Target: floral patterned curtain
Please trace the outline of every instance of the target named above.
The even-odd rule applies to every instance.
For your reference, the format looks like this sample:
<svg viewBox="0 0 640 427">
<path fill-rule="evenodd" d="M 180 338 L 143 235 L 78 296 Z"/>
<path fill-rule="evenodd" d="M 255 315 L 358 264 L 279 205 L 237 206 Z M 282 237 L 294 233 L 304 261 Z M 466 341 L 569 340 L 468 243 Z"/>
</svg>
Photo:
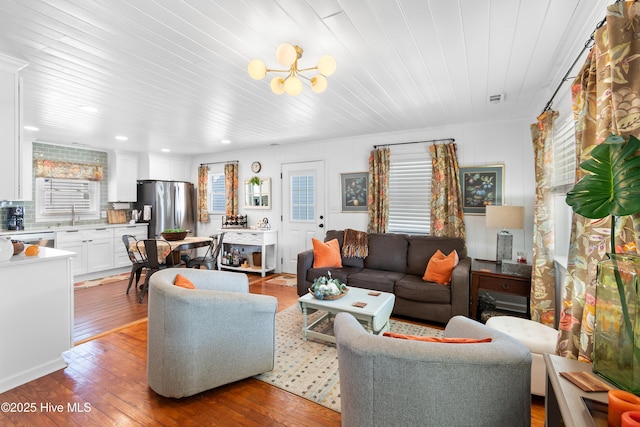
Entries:
<svg viewBox="0 0 640 427">
<path fill-rule="evenodd" d="M 429 147 L 432 160 L 431 217 L 431 235 L 436 236 L 466 238 L 462 204 L 462 198 L 459 179 L 459 170 L 456 153 L 456 147 L 454 143 L 434 144 Z"/>
<path fill-rule="evenodd" d="M 369 157 L 369 175 L 368 198 L 368 233 L 385 233 L 387 230 L 389 214 L 389 200 L 388 187 L 389 175 L 390 149 L 387 147 L 372 150 Z"/>
<path fill-rule="evenodd" d="M 553 124 L 558 115 L 556 111 L 550 110 L 543 113 L 538 119 L 537 123 L 530 125 L 533 144 L 535 164 L 535 178 L 536 186 L 535 193 L 533 238 L 532 283 L 530 301 L 531 319 L 554 328 L 555 316 L 555 286 L 554 247 L 554 223 L 553 219 L 554 203 L 552 190 L 553 172 L 553 155 L 552 146 Z"/>
<path fill-rule="evenodd" d="M 592 148 L 613 132 L 625 137 L 632 135 L 640 137 L 640 112 L 637 106 L 640 102 L 640 4 L 633 2 L 619 2 L 608 7 L 606 25 L 595 31 L 595 43 L 586 62 L 572 86 L 574 116 L 576 123 L 576 151 L 579 164 L 589 158 Z M 563 296 L 558 353 L 566 357 L 587 361 L 592 361 L 596 267 L 599 261 L 606 258 L 606 253 L 610 247 L 610 219 L 590 220 L 578 215 L 573 215 L 568 270 Z M 616 246 L 623 246 L 629 251 L 636 252 L 636 234 L 631 217 L 624 217 L 616 228 L 621 232 L 616 237 Z M 584 173 L 578 168 L 577 179 Z"/>
<path fill-rule="evenodd" d="M 198 213 L 198 222 L 205 223 L 209 222 L 208 203 L 208 199 L 207 195 L 208 191 L 208 176 L 209 168 L 205 165 L 201 165 L 198 170 L 198 197 L 197 201 Z"/>
<path fill-rule="evenodd" d="M 225 182 L 226 204 L 225 214 L 228 216 L 238 214 L 238 163 L 227 163 L 224 168 Z"/>
<path fill-rule="evenodd" d="M 67 162 L 48 160 L 36 160 L 35 165 L 35 177 L 71 179 L 79 179 L 95 181 L 102 181 L 104 177 L 103 166 L 96 164 L 82 164 Z"/>
</svg>

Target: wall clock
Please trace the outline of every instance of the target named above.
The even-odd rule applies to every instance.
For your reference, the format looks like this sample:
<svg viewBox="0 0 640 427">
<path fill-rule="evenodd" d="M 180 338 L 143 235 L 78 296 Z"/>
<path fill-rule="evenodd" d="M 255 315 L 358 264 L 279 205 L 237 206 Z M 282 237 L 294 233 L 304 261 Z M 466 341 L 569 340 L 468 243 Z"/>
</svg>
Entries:
<svg viewBox="0 0 640 427">
<path fill-rule="evenodd" d="M 251 168 L 252 172 L 256 173 L 260 172 L 261 168 L 261 163 L 257 161 L 256 161 L 252 163 Z"/>
</svg>

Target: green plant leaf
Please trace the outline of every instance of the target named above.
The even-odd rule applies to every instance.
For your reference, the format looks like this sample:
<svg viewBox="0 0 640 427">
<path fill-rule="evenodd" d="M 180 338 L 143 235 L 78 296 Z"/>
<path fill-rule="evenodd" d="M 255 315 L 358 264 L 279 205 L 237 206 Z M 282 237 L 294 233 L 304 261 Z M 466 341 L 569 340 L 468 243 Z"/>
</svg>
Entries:
<svg viewBox="0 0 640 427">
<path fill-rule="evenodd" d="M 591 219 L 600 219 L 609 215 L 624 216 L 640 212 L 640 157 L 637 152 L 640 148 L 640 141 L 632 135 L 627 142 L 620 136 L 611 135 L 605 141 L 591 150 L 591 158 L 583 162 L 580 167 L 588 173 L 567 193 L 566 201 L 576 213 Z"/>
</svg>

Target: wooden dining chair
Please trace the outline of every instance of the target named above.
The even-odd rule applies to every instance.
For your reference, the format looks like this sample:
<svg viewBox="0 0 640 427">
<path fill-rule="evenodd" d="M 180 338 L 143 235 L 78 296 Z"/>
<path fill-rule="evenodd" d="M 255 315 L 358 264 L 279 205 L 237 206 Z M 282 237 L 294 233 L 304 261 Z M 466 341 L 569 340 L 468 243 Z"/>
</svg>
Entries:
<svg viewBox="0 0 640 427">
<path fill-rule="evenodd" d="M 136 288 L 137 288 L 142 272 L 148 265 L 139 252 L 131 249 L 133 244 L 134 247 L 138 241 L 135 236 L 131 235 L 123 235 L 122 240 L 132 265 L 131 271 L 128 284 L 126 291 L 127 295 L 133 282 L 134 275 L 136 280 L 135 283 Z"/>
<path fill-rule="evenodd" d="M 137 242 L 138 248 L 138 252 L 141 256 L 146 264 L 146 269 L 145 280 L 142 286 L 139 302 L 140 304 L 143 302 L 144 296 L 148 289 L 149 281 L 150 277 L 156 272 L 164 268 L 170 267 L 166 263 L 159 260 L 160 253 L 159 248 L 159 243 L 164 242 L 168 248 L 170 243 L 163 239 L 145 239 Z M 160 259 L 166 259 L 166 255 Z"/>
<path fill-rule="evenodd" d="M 225 232 L 215 235 L 211 235 L 212 240 L 210 245 L 207 250 L 204 256 L 190 259 L 187 264 L 187 268 L 196 268 L 200 269 L 203 265 L 209 270 L 213 270 L 217 269 L 217 262 L 218 258 L 222 245 Z"/>
</svg>

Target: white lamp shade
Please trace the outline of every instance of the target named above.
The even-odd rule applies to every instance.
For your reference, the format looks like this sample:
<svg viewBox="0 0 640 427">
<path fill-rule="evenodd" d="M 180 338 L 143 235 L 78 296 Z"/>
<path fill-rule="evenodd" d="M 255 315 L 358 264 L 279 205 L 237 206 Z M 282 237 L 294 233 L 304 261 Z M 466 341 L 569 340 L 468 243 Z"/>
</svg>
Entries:
<svg viewBox="0 0 640 427">
<path fill-rule="evenodd" d="M 273 93 L 279 95 L 283 94 L 285 90 L 284 85 L 284 80 L 280 77 L 275 77 L 271 80 L 270 85 L 271 89 Z"/>
<path fill-rule="evenodd" d="M 297 54 L 296 50 L 294 46 L 288 43 L 284 43 L 277 47 L 276 54 L 276 58 L 279 63 L 284 66 L 289 67 L 294 63 L 297 58 Z"/>
<path fill-rule="evenodd" d="M 314 76 L 311 80 L 311 86 L 312 90 L 316 93 L 323 93 L 327 88 L 327 84 L 328 86 L 327 79 L 322 75 L 321 74 Z"/>
<path fill-rule="evenodd" d="M 300 79 L 296 77 L 292 76 L 287 78 L 284 83 L 284 88 L 287 94 L 292 95 L 290 96 L 295 96 L 299 95 L 302 91 L 302 83 Z"/>
<path fill-rule="evenodd" d="M 266 65 L 263 61 L 258 59 L 253 59 L 248 65 L 248 72 L 251 77 L 256 80 L 262 80 L 266 75 Z"/>
<path fill-rule="evenodd" d="M 334 58 L 330 55 L 323 55 L 318 61 L 317 68 L 320 74 L 326 76 L 330 76 L 334 74 L 336 70 L 336 62 Z"/>
<path fill-rule="evenodd" d="M 486 208 L 486 227 L 489 228 L 512 229 L 524 229 L 524 206 L 516 206 L 504 205 L 500 206 L 488 205 Z"/>
</svg>

